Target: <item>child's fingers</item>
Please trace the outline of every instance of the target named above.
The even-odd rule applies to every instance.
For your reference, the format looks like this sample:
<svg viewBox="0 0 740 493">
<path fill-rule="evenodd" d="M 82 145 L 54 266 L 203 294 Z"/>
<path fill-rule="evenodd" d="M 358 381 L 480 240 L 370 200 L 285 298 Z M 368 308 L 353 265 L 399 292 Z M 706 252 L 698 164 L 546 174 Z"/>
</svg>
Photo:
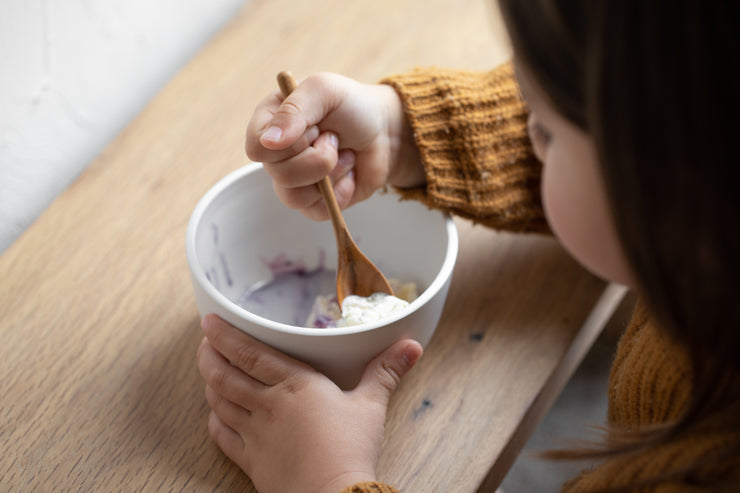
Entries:
<svg viewBox="0 0 740 493">
<path fill-rule="evenodd" d="M 313 144 L 320 134 L 319 126 L 313 125 L 306 128 L 304 132 L 289 142 L 286 140 L 282 149 L 270 149 L 263 146 L 259 140 L 261 131 L 256 131 L 248 128 L 246 137 L 245 148 L 246 154 L 252 161 L 263 162 L 272 162 L 284 160 L 301 152 Z"/>
<path fill-rule="evenodd" d="M 353 171 L 356 163 L 356 155 L 351 149 L 342 149 L 338 151 L 336 164 L 329 175 L 332 184 L 335 185 L 341 180 Z"/>
<path fill-rule="evenodd" d="M 206 399 L 212 411 L 218 416 L 220 420 L 230 428 L 239 433 L 248 425 L 251 418 L 251 411 L 237 405 L 216 392 L 216 391 L 206 384 L 205 393 Z"/>
<path fill-rule="evenodd" d="M 382 352 L 367 365 L 360 382 L 355 390 L 376 402 L 386 406 L 392 394 L 401 380 L 414 365 L 422 355 L 423 349 L 417 341 L 406 339 L 395 343 Z"/>
<path fill-rule="evenodd" d="M 298 154 L 281 161 L 264 163 L 265 169 L 274 181 L 282 187 L 292 188 L 312 185 L 327 176 L 336 166 L 338 158 L 338 140 L 336 134 L 329 132 L 322 134 L 308 147 Z"/>
<path fill-rule="evenodd" d="M 264 384 L 245 374 L 235 367 L 211 346 L 208 340 L 204 340 L 198 350 L 197 361 L 199 369 L 207 385 L 217 393 L 247 410 L 253 410 L 259 406 L 259 393 L 266 388 Z"/>
<path fill-rule="evenodd" d="M 355 191 L 355 179 L 353 171 L 349 169 L 349 171 L 337 179 L 333 186 L 338 206 L 343 209 L 349 206 Z"/>
<path fill-rule="evenodd" d="M 299 209 L 307 217 L 313 220 L 320 221 L 329 219 L 329 214 L 328 209 L 316 186 L 312 186 L 310 191 L 308 188 L 276 191 L 280 197 L 281 193 L 287 199 L 281 198 L 283 201 L 295 199 L 295 203 L 300 205 L 292 208 Z M 349 206 L 355 193 L 355 177 L 351 170 L 341 177 L 333 185 L 335 196 L 341 210 Z"/>
<path fill-rule="evenodd" d="M 262 383 L 271 386 L 281 382 L 290 377 L 299 371 L 316 371 L 307 365 L 285 355 L 234 327 L 216 315 L 210 314 L 201 320 L 201 325 L 212 346 L 224 357 L 248 375 Z"/>
<path fill-rule="evenodd" d="M 302 210 L 307 209 L 320 202 L 322 198 L 317 186 L 313 184 L 304 187 L 288 188 L 282 187 L 273 181 L 273 188 L 274 192 L 280 201 L 291 209 Z M 320 220 L 328 218 L 328 213 L 321 217 L 315 218 Z"/>
<path fill-rule="evenodd" d="M 294 187 L 287 187 L 273 180 L 273 188 L 276 195 L 282 203 L 293 209 L 300 210 L 308 217 L 315 220 L 326 220 L 329 216 L 315 181 L 306 186 Z M 354 176 L 353 171 L 356 159 L 354 152 L 344 148 L 338 154 L 337 164 L 329 175 L 340 208 L 346 208 L 351 202 L 355 188 Z"/>
<path fill-rule="evenodd" d="M 246 458 L 243 454 L 245 443 L 239 434 L 220 420 L 216 413 L 212 411 L 209 416 L 208 424 L 208 428 L 211 439 L 215 442 L 224 453 L 228 457 L 239 465 L 248 474 L 250 464 L 246 463 Z"/>
</svg>

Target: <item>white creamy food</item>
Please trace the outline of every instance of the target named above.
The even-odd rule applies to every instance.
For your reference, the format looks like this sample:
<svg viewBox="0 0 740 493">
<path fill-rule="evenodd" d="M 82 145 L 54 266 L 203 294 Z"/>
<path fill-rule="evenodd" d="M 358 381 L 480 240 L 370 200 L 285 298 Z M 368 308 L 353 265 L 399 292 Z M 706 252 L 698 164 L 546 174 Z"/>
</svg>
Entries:
<svg viewBox="0 0 740 493">
<path fill-rule="evenodd" d="M 389 282 L 396 296 L 388 295 L 384 293 L 376 293 L 367 298 L 353 295 L 346 296 L 340 309 L 335 296 L 318 296 L 306 323 L 307 327 L 323 328 L 328 327 L 343 327 L 375 322 L 386 318 L 406 308 L 417 296 L 416 283 L 403 283 L 391 278 Z"/>
<path fill-rule="evenodd" d="M 341 327 L 375 322 L 388 317 L 402 310 L 410 304 L 406 301 L 385 293 L 375 293 L 368 297 L 363 297 L 352 295 L 345 297 L 342 304 L 341 317 L 337 322 L 337 326 Z"/>
<path fill-rule="evenodd" d="M 413 282 L 403 282 L 392 278 L 388 280 L 395 297 L 379 293 L 367 298 L 349 296 L 344 299 L 344 308 L 340 307 L 335 294 L 325 296 L 320 294 L 330 291 L 336 284 L 336 273 L 324 267 L 323 253 L 320 253 L 318 266 L 310 269 L 305 266 L 303 261 L 290 259 L 284 254 L 279 254 L 272 259 L 265 262 L 272 274 L 272 279 L 258 282 L 248 287 L 235 302 L 241 307 L 259 316 L 282 323 L 298 326 L 317 328 L 341 327 L 372 322 L 386 318 L 403 309 L 417 298 L 417 285 Z M 218 277 L 215 271 L 205 273 L 214 286 L 218 286 Z M 227 282 L 231 282 L 225 259 L 222 258 L 222 265 L 227 278 Z"/>
</svg>

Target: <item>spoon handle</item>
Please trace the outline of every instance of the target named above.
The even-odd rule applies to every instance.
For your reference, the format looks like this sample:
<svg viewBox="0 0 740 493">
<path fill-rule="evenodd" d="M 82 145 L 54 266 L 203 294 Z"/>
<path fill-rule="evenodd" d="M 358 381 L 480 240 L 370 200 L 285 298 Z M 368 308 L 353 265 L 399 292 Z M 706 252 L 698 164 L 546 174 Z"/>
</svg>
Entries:
<svg viewBox="0 0 740 493">
<path fill-rule="evenodd" d="M 377 292 L 382 292 L 393 296 L 393 291 L 387 280 L 380 271 L 360 250 L 351 238 L 337 202 L 329 176 L 325 176 L 317 184 L 322 197 L 327 206 L 334 230 L 337 246 L 338 259 L 337 264 L 337 297 L 340 307 L 346 295 L 355 294 L 362 296 L 369 296 Z M 297 86 L 297 82 L 290 72 L 284 71 L 279 73 L 277 79 L 282 93 L 286 98 Z"/>
<path fill-rule="evenodd" d="M 320 192 L 327 206 L 328 210 L 336 234 L 340 231 L 345 231 L 347 228 L 339 207 L 336 198 L 331 182 L 330 178 L 327 176 L 317 183 Z"/>
<path fill-rule="evenodd" d="M 295 90 L 297 86 L 297 82 L 295 78 L 290 71 L 282 71 L 278 74 L 277 79 L 282 95 L 286 97 Z"/>
</svg>

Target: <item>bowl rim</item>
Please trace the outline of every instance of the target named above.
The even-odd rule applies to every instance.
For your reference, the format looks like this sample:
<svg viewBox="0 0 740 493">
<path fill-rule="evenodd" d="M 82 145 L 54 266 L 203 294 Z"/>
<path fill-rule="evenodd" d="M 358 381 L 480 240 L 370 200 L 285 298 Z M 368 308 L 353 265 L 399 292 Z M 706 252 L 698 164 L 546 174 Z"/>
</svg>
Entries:
<svg viewBox="0 0 740 493">
<path fill-rule="evenodd" d="M 276 322 L 248 311 L 229 299 L 214 287 L 200 267 L 196 253 L 195 235 L 201 220 L 209 207 L 217 196 L 249 175 L 264 169 L 262 163 L 252 162 L 227 174 L 212 186 L 198 201 L 189 219 L 186 234 L 186 258 L 191 275 L 201 288 L 205 290 L 211 299 L 223 309 L 233 315 L 254 324 L 260 325 L 278 332 L 301 335 L 322 336 L 333 336 L 366 332 L 391 324 L 410 315 L 419 309 L 442 289 L 447 280 L 451 278 L 458 252 L 459 244 L 458 232 L 455 223 L 448 213 L 441 211 L 435 211 L 443 216 L 447 235 L 447 243 L 443 263 L 430 285 L 405 309 L 380 321 L 343 327 L 322 328 L 302 327 Z"/>
</svg>

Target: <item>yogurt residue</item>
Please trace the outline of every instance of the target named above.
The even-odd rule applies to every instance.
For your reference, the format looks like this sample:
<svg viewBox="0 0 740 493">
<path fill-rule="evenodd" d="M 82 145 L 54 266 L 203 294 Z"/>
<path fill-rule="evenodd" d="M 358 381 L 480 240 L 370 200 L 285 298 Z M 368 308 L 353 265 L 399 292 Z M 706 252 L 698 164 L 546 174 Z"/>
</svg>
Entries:
<svg viewBox="0 0 740 493">
<path fill-rule="evenodd" d="M 384 293 L 376 293 L 367 298 L 354 295 L 349 295 L 344 298 L 341 310 L 335 296 L 317 296 L 313 309 L 306 322 L 305 326 L 318 328 L 335 327 L 342 327 L 374 322 L 388 317 L 406 308 L 417 296 L 417 288 L 415 283 L 403 283 L 395 279 L 389 279 L 389 283 L 396 296 L 389 295 Z"/>
<path fill-rule="evenodd" d="M 375 293 L 368 297 L 364 297 L 353 295 L 346 296 L 342 304 L 341 317 L 337 322 L 337 326 L 345 326 L 356 325 L 375 322 L 389 317 L 407 307 L 410 304 L 406 301 L 394 296 L 379 292 Z"/>
<path fill-rule="evenodd" d="M 402 283 L 395 279 L 388 279 L 396 296 L 378 292 L 366 298 L 353 295 L 345 297 L 341 309 L 335 295 L 325 295 L 321 293 L 332 292 L 336 272 L 323 268 L 323 254 L 318 268 L 306 269 L 302 262 L 292 262 L 283 255 L 279 255 L 273 260 L 267 263 L 273 274 L 273 279 L 261 282 L 247 289 L 237 301 L 239 305 L 255 314 L 283 323 L 314 328 L 341 327 L 374 322 L 388 317 L 406 308 L 417 296 L 416 283 Z"/>
</svg>

